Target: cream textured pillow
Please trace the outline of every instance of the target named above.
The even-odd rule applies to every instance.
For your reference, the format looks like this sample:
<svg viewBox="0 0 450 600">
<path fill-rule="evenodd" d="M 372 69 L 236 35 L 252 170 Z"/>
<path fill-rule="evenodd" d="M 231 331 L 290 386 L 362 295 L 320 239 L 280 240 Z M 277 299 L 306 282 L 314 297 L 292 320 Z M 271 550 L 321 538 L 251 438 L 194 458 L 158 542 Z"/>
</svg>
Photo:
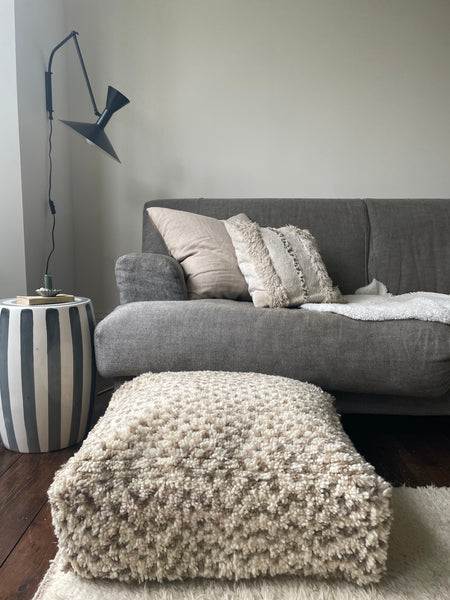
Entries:
<svg viewBox="0 0 450 600">
<path fill-rule="evenodd" d="M 250 300 L 247 285 L 238 266 L 232 242 L 224 226 L 224 221 L 193 213 L 160 207 L 152 207 L 146 210 L 151 220 L 161 235 L 169 252 L 181 265 L 185 274 L 188 293 L 191 299 L 210 298 L 220 298 Z"/>
<path fill-rule="evenodd" d="M 255 307 L 279 307 L 298 306 L 304 303 L 344 302 L 339 289 L 334 287 L 322 260 L 315 240 L 308 230 L 289 225 L 277 229 L 269 227 L 263 228 L 252 222 L 244 213 L 225 221 L 225 226 L 232 240 L 240 269 L 245 277 Z"/>
<path fill-rule="evenodd" d="M 287 378 L 253 373 L 194 371 L 144 374 L 122 385 L 115 393 L 106 412 L 75 455 L 57 474 L 48 493 L 61 556 L 66 566 L 82 576 L 123 580 L 171 580 L 199 577 L 237 579 L 268 575 L 290 574 L 341 577 L 360 585 L 379 580 L 384 570 L 391 522 L 390 487 L 359 454 L 345 433 L 333 405 L 333 398 L 316 386 Z"/>
</svg>

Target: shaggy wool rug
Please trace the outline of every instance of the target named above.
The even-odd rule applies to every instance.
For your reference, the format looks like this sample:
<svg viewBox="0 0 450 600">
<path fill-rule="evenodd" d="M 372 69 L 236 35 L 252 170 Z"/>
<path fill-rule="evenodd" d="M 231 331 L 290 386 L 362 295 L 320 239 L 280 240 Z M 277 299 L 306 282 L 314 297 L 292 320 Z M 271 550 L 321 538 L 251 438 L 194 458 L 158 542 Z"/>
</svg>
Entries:
<svg viewBox="0 0 450 600">
<path fill-rule="evenodd" d="M 259 578 L 235 583 L 209 580 L 195 580 L 177 583 L 152 583 L 134 585 L 101 580 L 85 580 L 70 572 L 64 574 L 58 566 L 58 557 L 54 561 L 33 600 L 258 600 L 448 600 L 450 596 L 450 488 L 423 487 L 419 488 L 397 488 L 393 490 L 393 506 L 394 518 L 388 554 L 387 572 L 380 583 L 361 587 L 343 581 L 335 582 L 296 577 Z"/>
</svg>

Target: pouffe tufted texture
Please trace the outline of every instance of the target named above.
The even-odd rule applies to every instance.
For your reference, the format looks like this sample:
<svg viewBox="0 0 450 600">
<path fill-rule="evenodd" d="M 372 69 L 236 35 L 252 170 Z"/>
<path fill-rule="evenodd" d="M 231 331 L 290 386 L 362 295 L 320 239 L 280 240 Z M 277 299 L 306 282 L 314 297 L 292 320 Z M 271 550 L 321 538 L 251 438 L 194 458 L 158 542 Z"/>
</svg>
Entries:
<svg viewBox="0 0 450 600">
<path fill-rule="evenodd" d="M 236 579 L 266 575 L 291 574 L 342 577 L 360 585 L 379 580 L 384 571 L 391 520 L 390 502 L 391 488 L 356 451 L 341 426 L 332 397 L 315 386 L 286 378 L 259 374 L 199 371 L 191 372 L 144 374 L 123 385 L 113 396 L 107 410 L 78 451 L 56 475 L 49 491 L 53 522 L 66 567 L 83 576 L 116 579 L 124 581 L 165 580 L 199 577 Z"/>
</svg>

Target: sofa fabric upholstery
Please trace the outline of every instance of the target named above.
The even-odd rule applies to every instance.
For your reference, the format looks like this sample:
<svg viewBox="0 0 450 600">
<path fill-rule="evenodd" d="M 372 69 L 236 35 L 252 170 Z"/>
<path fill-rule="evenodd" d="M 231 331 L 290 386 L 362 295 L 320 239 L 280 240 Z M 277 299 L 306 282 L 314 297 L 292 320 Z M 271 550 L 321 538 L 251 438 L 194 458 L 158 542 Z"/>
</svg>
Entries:
<svg viewBox="0 0 450 600">
<path fill-rule="evenodd" d="M 382 412 L 396 414 L 450 414 L 450 329 L 448 325 L 414 320 L 372 322 L 355 320 L 331 313 L 314 313 L 296 308 L 255 308 L 251 302 L 215 299 L 188 301 L 181 271 L 168 254 L 161 237 L 152 225 L 145 210 L 151 206 L 161 206 L 223 219 L 242 213 L 263 227 L 280 227 L 289 224 L 308 229 L 316 239 L 329 275 L 344 294 L 350 294 L 376 277 L 394 294 L 415 291 L 450 293 L 450 200 L 206 199 L 152 201 L 145 204 L 144 211 L 142 252 L 120 258 L 117 264 L 117 280 L 122 304 L 97 325 L 95 337 L 97 363 L 101 375 L 121 381 L 148 371 L 214 370 L 258 372 L 284 376 L 313 383 L 336 395 L 338 409 L 344 412 Z"/>
<path fill-rule="evenodd" d="M 147 253 L 132 253 L 121 257 L 116 261 L 115 272 L 117 285 L 119 290 L 121 304 L 143 300 L 187 300 L 187 292 L 183 270 L 179 263 L 170 256 L 161 254 Z"/>
<path fill-rule="evenodd" d="M 206 370 L 225 370 L 268 373 L 310 382 L 327 390 L 338 390 L 346 392 L 438 397 L 450 389 L 450 348 L 448 344 L 448 326 L 414 320 L 378 322 L 361 322 L 331 313 L 320 313 L 298 309 L 257 309 L 249 302 L 241 303 L 229 300 L 198 300 L 182 302 L 151 302 L 133 303 L 119 307 L 108 317 L 109 321 L 97 327 L 97 366 L 105 377 L 138 375 L 147 371 L 173 371 L 196 370 L 200 363 Z M 119 328 L 121 336 L 114 335 Z"/>
<path fill-rule="evenodd" d="M 367 204 L 370 229 L 369 281 L 374 278 L 385 283 L 389 291 L 394 294 L 401 294 L 414 291 L 429 291 L 450 294 L 450 200 L 404 200 L 400 201 L 384 200 L 367 200 Z"/>
</svg>

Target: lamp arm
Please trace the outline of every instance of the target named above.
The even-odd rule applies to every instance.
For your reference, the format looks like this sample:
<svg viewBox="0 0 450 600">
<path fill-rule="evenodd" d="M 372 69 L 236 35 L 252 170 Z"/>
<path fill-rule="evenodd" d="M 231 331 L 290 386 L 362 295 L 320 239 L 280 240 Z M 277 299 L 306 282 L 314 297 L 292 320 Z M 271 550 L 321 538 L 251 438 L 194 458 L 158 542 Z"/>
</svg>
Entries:
<svg viewBox="0 0 450 600">
<path fill-rule="evenodd" d="M 72 31 L 69 35 L 60 42 L 51 52 L 48 65 L 48 69 L 45 73 L 46 108 L 51 121 L 53 118 L 52 91 L 52 79 L 51 81 L 52 74 L 51 69 L 53 57 L 56 51 L 68 41 L 73 38 L 73 39 L 80 63 L 90 97 L 93 107 L 95 115 L 100 117 L 100 113 L 97 108 L 88 76 L 86 70 L 84 62 L 78 42 L 77 38 L 78 32 Z"/>
</svg>

